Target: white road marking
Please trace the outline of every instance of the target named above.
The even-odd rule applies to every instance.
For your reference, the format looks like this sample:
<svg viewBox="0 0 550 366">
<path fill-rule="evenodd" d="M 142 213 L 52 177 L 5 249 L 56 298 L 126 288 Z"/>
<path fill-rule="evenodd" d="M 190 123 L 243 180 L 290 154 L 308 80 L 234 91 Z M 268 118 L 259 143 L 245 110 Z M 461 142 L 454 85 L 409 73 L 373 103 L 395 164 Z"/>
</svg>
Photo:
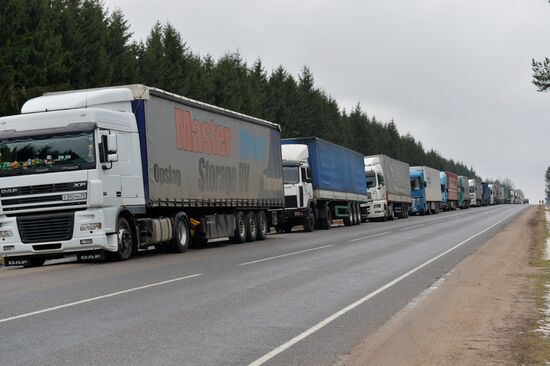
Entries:
<svg viewBox="0 0 550 366">
<path fill-rule="evenodd" d="M 271 260 L 289 256 L 297 254 L 305 253 L 306 252 L 313 251 L 325 248 L 332 247 L 333 245 L 331 244 L 329 245 L 328 245 L 307 249 L 293 252 L 266 258 L 261 259 L 243 263 L 239 264 L 240 266 L 244 266 L 257 263 Z"/>
<path fill-rule="evenodd" d="M 392 232 L 388 231 L 386 232 L 384 232 L 367 236 L 357 238 L 349 240 L 351 242 L 353 242 L 365 239 L 376 237 L 389 234 Z"/>
<path fill-rule="evenodd" d="M 417 224 L 419 225 L 415 225 L 399 229 L 399 231 L 403 231 L 411 229 L 418 227 L 421 227 L 426 225 L 424 224 Z"/>
<path fill-rule="evenodd" d="M 163 285 L 196 277 L 203 275 L 201 272 L 196 274 L 190 275 L 150 284 L 133 288 L 86 299 L 81 300 L 74 302 L 43 309 L 36 311 L 18 315 L 2 319 L 0 319 L 0 323 L 3 323 L 14 320 L 33 316 L 57 310 L 71 307 L 112 297 L 145 289 L 149 288 Z"/>
<path fill-rule="evenodd" d="M 518 209 L 507 215 L 492 225 L 473 235 L 438 255 L 426 261 L 420 265 L 400 276 L 383 286 L 372 292 L 321 321 L 305 331 L 281 345 L 259 358 L 249 364 L 249 366 L 259 366 L 263 364 L 294 345 L 304 339 L 321 329 L 348 312 L 352 310 L 389 288 L 440 258 L 460 247 L 474 238 L 482 234 L 496 226 L 511 216 L 522 210 L 523 209 Z"/>
</svg>

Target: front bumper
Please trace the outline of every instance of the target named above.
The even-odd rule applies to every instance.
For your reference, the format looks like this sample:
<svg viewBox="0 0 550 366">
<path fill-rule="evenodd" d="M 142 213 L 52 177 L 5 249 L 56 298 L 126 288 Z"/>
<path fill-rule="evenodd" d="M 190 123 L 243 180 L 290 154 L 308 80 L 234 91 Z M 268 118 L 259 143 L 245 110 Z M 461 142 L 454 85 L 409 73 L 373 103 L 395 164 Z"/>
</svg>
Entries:
<svg viewBox="0 0 550 366">
<path fill-rule="evenodd" d="M 20 235 L 16 217 L 0 216 L 0 230 L 10 230 L 14 236 L 0 239 L 0 256 L 5 257 L 28 256 L 42 256 L 46 257 L 61 256 L 72 253 L 97 250 L 114 250 L 109 247 L 106 233 L 104 232 L 105 222 L 102 209 L 89 209 L 82 211 L 75 211 L 74 216 L 73 231 L 71 239 L 67 240 L 24 243 Z M 90 231 L 80 231 L 81 224 L 90 224 L 92 223 L 101 223 L 102 229 Z"/>
<path fill-rule="evenodd" d="M 303 220 L 306 215 L 306 209 L 304 208 L 285 208 L 285 209 L 281 211 L 279 223 L 287 223 L 292 222 L 303 221 Z"/>
<path fill-rule="evenodd" d="M 385 217 L 386 213 L 384 207 L 386 206 L 386 202 L 384 201 L 374 201 L 367 203 L 367 217 L 370 219 L 378 218 L 382 218 Z"/>
</svg>

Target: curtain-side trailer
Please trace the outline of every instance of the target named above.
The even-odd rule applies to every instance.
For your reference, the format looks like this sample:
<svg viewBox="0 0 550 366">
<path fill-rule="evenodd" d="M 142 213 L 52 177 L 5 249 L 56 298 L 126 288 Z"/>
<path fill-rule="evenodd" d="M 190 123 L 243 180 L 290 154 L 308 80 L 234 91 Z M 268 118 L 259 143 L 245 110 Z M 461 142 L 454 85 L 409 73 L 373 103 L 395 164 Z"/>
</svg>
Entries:
<svg viewBox="0 0 550 366">
<path fill-rule="evenodd" d="M 280 146 L 281 128 L 276 124 L 142 85 L 125 86 L 54 93 L 30 100 L 22 107 L 22 115 L 0 118 L 0 217 L 2 241 L 0 251 L 7 265 L 41 266 L 45 259 L 75 253 L 82 259 L 101 259 L 105 256 L 124 261 L 137 251 L 154 245 L 165 247 L 175 252 L 185 252 L 192 240 L 201 244 L 212 238 L 230 237 L 236 242 L 261 240 L 266 237 L 273 211 L 283 207 L 282 164 Z"/>
</svg>

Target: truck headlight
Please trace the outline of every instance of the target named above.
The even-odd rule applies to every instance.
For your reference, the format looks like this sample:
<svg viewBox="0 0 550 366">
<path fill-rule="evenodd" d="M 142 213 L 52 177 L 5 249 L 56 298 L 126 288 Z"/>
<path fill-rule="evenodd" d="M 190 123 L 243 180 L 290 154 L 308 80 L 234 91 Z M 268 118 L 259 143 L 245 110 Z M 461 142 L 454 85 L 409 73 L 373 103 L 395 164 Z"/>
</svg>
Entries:
<svg viewBox="0 0 550 366">
<path fill-rule="evenodd" d="M 102 224 L 100 223 L 89 223 L 87 224 L 81 224 L 80 229 L 80 231 L 88 231 L 99 230 L 102 228 Z"/>
<path fill-rule="evenodd" d="M 9 238 L 13 237 L 13 234 L 11 230 L 0 230 L 0 238 Z"/>
</svg>

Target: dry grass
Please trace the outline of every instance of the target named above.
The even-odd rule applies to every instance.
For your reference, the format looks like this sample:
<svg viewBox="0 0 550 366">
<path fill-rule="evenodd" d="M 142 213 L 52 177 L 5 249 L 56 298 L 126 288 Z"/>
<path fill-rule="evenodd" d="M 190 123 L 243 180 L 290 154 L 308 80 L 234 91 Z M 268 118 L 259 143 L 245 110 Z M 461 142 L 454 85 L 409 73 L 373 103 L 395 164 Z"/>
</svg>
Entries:
<svg viewBox="0 0 550 366">
<path fill-rule="evenodd" d="M 532 297 L 537 308 L 530 314 L 527 314 L 524 324 L 520 328 L 514 344 L 516 351 L 518 365 L 546 365 L 550 364 L 550 338 L 542 338 L 540 333 L 535 331 L 539 326 L 538 322 L 542 319 L 543 315 L 540 310 L 549 305 L 544 303 L 544 297 L 546 293 L 545 284 L 550 284 L 550 261 L 544 260 L 545 244 L 547 238 L 549 237 L 544 209 L 543 207 L 539 207 L 536 215 L 533 215 L 529 222 L 529 228 L 531 232 L 530 255 L 530 265 L 534 267 L 536 271 L 528 276 L 533 278 L 532 287 L 526 290 L 526 296 Z"/>
</svg>

